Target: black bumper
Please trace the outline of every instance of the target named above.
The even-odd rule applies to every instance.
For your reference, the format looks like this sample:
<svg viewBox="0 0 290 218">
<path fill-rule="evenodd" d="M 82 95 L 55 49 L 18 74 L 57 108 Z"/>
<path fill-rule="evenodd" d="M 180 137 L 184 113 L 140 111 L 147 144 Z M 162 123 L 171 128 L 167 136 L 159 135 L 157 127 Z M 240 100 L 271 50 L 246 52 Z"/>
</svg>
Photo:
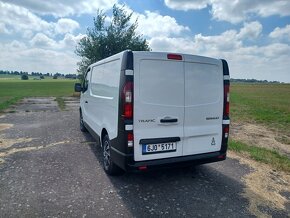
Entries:
<svg viewBox="0 0 290 218">
<path fill-rule="evenodd" d="M 145 161 L 140 161 L 136 162 L 129 159 L 128 158 L 125 165 L 126 171 L 134 171 L 147 170 L 163 168 L 174 167 L 188 166 L 192 165 L 196 165 L 214 162 L 221 161 L 226 159 L 226 153 L 224 152 L 213 152 L 211 153 L 202 154 L 194 155 L 177 157 L 161 159 Z"/>
</svg>

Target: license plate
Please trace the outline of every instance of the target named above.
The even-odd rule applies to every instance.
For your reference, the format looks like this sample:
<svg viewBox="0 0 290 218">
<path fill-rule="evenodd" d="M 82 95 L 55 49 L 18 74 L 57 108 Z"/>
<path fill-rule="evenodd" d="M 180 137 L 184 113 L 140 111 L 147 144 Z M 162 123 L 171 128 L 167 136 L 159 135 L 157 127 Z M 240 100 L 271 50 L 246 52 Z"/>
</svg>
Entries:
<svg viewBox="0 0 290 218">
<path fill-rule="evenodd" d="M 154 153 L 171 152 L 176 151 L 177 143 L 175 142 L 170 142 L 168 143 L 151 144 L 143 144 L 142 147 L 142 154 L 150 154 Z"/>
</svg>

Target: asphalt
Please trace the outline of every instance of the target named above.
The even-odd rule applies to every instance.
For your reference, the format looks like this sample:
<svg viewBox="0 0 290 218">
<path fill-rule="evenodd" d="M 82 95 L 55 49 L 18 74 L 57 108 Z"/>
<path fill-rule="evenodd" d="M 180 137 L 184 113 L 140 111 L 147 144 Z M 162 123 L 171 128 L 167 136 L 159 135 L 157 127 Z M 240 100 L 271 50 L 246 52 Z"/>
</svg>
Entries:
<svg viewBox="0 0 290 218">
<path fill-rule="evenodd" d="M 0 117 L 0 124 L 13 124 L 0 132 L 0 139 L 11 142 L 0 148 L 0 217 L 154 217 L 252 217 L 248 210 L 249 202 L 242 196 L 244 185 L 241 179 L 250 170 L 236 160 L 229 158 L 222 162 L 186 168 L 170 169 L 151 172 L 128 174 L 116 177 L 107 176 L 102 168 L 101 150 L 99 144 L 87 133 L 82 133 L 79 129 L 78 98 L 66 98 L 66 109 L 61 112 L 53 98 L 30 98 L 23 101 L 4 116 Z M 272 212 L 273 216 L 280 217 L 286 216 L 281 212 Z"/>
</svg>

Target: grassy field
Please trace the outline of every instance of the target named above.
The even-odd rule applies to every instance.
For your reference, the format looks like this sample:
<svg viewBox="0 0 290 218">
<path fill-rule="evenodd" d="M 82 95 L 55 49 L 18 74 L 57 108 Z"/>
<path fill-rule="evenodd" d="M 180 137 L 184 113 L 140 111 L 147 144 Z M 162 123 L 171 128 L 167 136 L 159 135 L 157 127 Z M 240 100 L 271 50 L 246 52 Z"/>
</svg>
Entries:
<svg viewBox="0 0 290 218">
<path fill-rule="evenodd" d="M 255 122 L 263 124 L 271 128 L 277 128 L 283 131 L 290 131 L 290 84 L 231 84 L 231 118 L 233 122 L 241 121 L 246 122 Z"/>
<path fill-rule="evenodd" d="M 16 79 L 5 79 L 1 78 L 0 81 L 0 111 L 2 111 L 11 105 L 15 103 L 24 97 L 30 97 L 34 96 L 39 97 L 52 96 L 57 97 L 68 96 L 72 96 L 74 92 L 74 83 L 79 80 L 69 80 L 61 79 L 53 80 L 55 79 L 34 80 L 30 80 L 24 81 Z"/>
<path fill-rule="evenodd" d="M 284 144 L 288 144 L 290 135 L 290 84 L 234 84 L 231 85 L 231 123 L 254 123 L 265 126 L 269 129 L 279 133 L 281 140 Z M 268 164 L 279 170 L 290 172 L 290 159 L 286 155 L 282 154 L 275 150 L 260 147 L 253 145 L 249 145 L 241 141 L 231 139 L 229 143 L 229 149 L 246 155 L 254 160 Z"/>
</svg>

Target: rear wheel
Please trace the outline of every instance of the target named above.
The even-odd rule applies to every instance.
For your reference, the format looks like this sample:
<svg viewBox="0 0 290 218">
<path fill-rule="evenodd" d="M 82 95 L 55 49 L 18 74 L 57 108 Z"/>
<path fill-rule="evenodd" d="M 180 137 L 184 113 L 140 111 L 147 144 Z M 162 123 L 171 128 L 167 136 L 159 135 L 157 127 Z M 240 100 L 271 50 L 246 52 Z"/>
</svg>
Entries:
<svg viewBox="0 0 290 218">
<path fill-rule="evenodd" d="M 83 132 L 87 132 L 87 130 L 84 124 L 82 113 L 80 110 L 80 130 Z"/>
<path fill-rule="evenodd" d="M 113 162 L 111 158 L 111 148 L 110 141 L 108 135 L 105 135 L 103 138 L 102 142 L 103 150 L 103 166 L 106 173 L 110 175 L 119 175 L 124 171 L 120 168 L 115 164 Z"/>
</svg>

